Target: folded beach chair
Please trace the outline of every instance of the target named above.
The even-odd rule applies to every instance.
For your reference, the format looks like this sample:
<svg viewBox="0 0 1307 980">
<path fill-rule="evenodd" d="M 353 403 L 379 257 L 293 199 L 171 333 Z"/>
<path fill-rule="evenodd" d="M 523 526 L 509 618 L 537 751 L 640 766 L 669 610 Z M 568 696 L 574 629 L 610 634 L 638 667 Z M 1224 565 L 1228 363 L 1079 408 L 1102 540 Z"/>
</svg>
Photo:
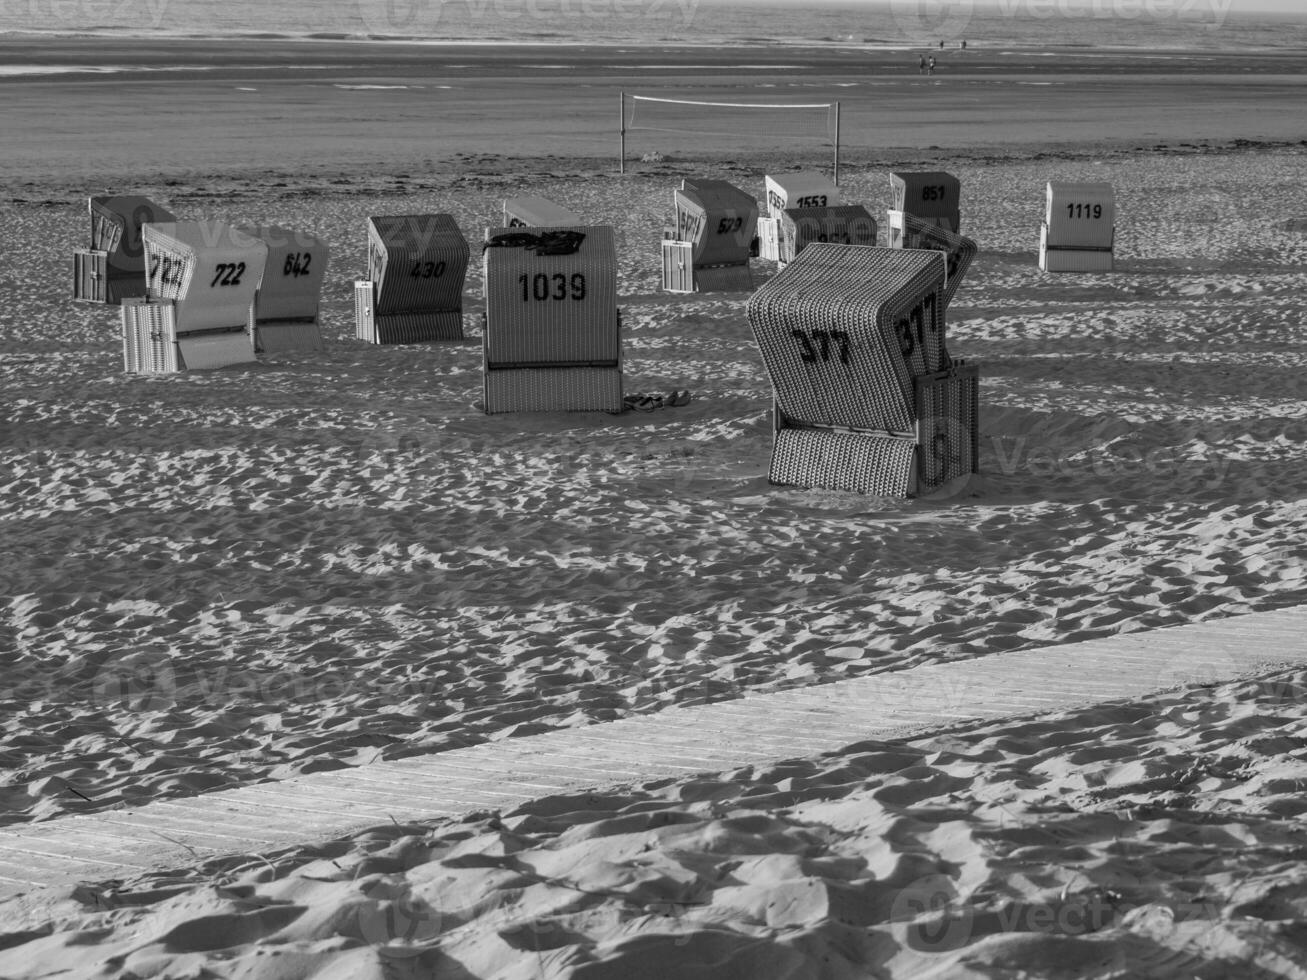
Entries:
<svg viewBox="0 0 1307 980">
<path fill-rule="evenodd" d="M 831 207 L 788 208 L 781 213 L 779 250 L 779 262 L 782 267 L 792 261 L 810 244 L 816 242 L 870 246 L 877 245 L 878 226 L 874 218 L 860 205 L 840 205 Z"/>
<path fill-rule="evenodd" d="M 685 180 L 682 188 L 674 191 L 675 237 L 662 241 L 663 289 L 674 292 L 749 291 L 753 286 L 749 265 L 758 225 L 758 204 L 752 196 L 724 180 Z"/>
<path fill-rule="evenodd" d="M 323 241 L 306 232 L 270 225 L 240 226 L 240 230 L 265 244 L 267 255 L 250 311 L 249 328 L 255 352 L 315 351 L 322 349 L 319 315 L 322 286 L 331 251 Z"/>
<path fill-rule="evenodd" d="M 1115 206 L 1114 190 L 1111 184 L 1100 182 L 1077 183 L 1071 182 L 1048 182 L 1046 194 L 1046 209 L 1040 235 L 1039 268 L 1047 272 L 1104 272 L 1113 270 Z"/>
<path fill-rule="evenodd" d="M 162 373 L 219 367 L 256 360 L 249 331 L 250 310 L 267 255 L 267 245 L 233 226 L 217 222 L 192 221 L 146 224 L 142 232 L 146 269 L 147 297 L 123 300 L 122 319 L 125 370 L 137 373 Z"/>
<path fill-rule="evenodd" d="M 503 228 L 487 229 L 483 255 L 486 312 L 483 348 L 484 410 L 488 413 L 532 411 L 621 411 L 623 406 L 620 323 L 617 301 L 617 263 L 614 231 L 610 226 L 579 226 L 535 230 Z"/>
<path fill-rule="evenodd" d="M 462 309 L 464 284 L 470 248 L 452 216 L 445 214 L 375 216 L 368 219 L 368 280 L 355 281 L 356 338 L 376 344 L 400 344 L 463 339 Z"/>
<path fill-rule="evenodd" d="M 769 478 L 775 484 L 895 496 L 929 492 L 976 470 L 978 444 L 978 371 L 972 366 L 949 360 L 944 346 L 943 294 L 946 270 L 939 256 L 923 251 L 813 243 L 753 295 L 747 311 L 774 390 L 774 445 Z"/>
<path fill-rule="evenodd" d="M 960 180 L 953 175 L 940 171 L 922 172 L 892 172 L 890 178 L 893 210 L 908 213 L 957 234 L 960 227 Z M 891 238 L 890 247 L 897 247 Z"/>
<path fill-rule="evenodd" d="M 175 216 L 143 196 L 96 196 L 88 199 L 90 222 L 90 248 L 74 251 L 73 298 L 80 301 L 120 304 L 125 297 L 140 297 L 146 294 L 144 256 L 140 229 L 144 223 L 176 221 Z"/>
<path fill-rule="evenodd" d="M 765 207 L 763 216 L 759 220 L 759 257 L 771 261 L 780 261 L 781 225 L 783 212 L 788 208 L 825 207 L 835 206 L 844 203 L 839 189 L 828 177 L 812 172 L 798 172 L 777 176 L 766 175 L 765 180 Z"/>
<path fill-rule="evenodd" d="M 942 298 L 945 314 L 960 284 L 976 255 L 977 245 L 973 240 L 950 231 L 930 219 L 922 218 L 902 211 L 890 210 L 888 214 L 888 239 L 890 248 L 926 249 L 940 251 L 944 257 L 946 281 Z"/>
<path fill-rule="evenodd" d="M 583 219 L 573 212 L 542 197 L 534 196 L 523 196 L 504 200 L 503 205 L 503 224 L 508 227 L 563 227 L 584 224 Z"/>
</svg>

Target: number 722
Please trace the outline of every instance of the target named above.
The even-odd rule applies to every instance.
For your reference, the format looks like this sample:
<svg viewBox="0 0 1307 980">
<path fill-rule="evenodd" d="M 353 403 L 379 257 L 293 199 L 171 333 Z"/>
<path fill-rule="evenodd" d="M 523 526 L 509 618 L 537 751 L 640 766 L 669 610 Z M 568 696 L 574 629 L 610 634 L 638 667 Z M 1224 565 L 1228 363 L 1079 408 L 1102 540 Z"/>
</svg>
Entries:
<svg viewBox="0 0 1307 980">
<path fill-rule="evenodd" d="M 848 332 L 841 330 L 824 330 L 818 329 L 807 331 L 796 329 L 791 331 L 792 336 L 799 342 L 801 359 L 806 363 L 827 362 L 831 361 L 833 343 L 838 345 L 838 358 L 841 364 L 851 364 L 849 337 Z"/>
</svg>

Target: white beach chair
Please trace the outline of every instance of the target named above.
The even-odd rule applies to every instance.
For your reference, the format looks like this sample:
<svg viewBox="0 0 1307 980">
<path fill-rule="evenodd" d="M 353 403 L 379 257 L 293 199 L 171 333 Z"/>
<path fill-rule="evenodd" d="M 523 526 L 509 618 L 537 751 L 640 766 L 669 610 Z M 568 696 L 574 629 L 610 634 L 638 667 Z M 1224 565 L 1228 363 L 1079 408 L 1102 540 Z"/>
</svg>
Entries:
<svg viewBox="0 0 1307 980">
<path fill-rule="evenodd" d="M 781 213 L 779 239 L 779 262 L 782 267 L 791 262 L 811 243 L 822 242 L 866 246 L 877 245 L 878 227 L 876 221 L 862 205 L 838 205 L 831 207 L 816 207 L 788 208 Z"/>
<path fill-rule="evenodd" d="M 662 242 L 663 288 L 671 292 L 749 291 L 753 285 L 749 265 L 758 225 L 758 204 L 753 197 L 725 180 L 685 180 L 682 188 L 674 191 L 675 237 Z"/>
<path fill-rule="evenodd" d="M 843 204 L 840 189 L 828 177 L 812 172 L 797 172 L 778 176 L 766 175 L 764 184 L 765 202 L 763 215 L 759 220 L 759 257 L 771 261 L 780 261 L 781 224 L 784 210 L 790 208 L 827 207 Z"/>
<path fill-rule="evenodd" d="M 322 349 L 319 315 L 323 281 L 330 257 L 330 250 L 326 243 L 306 232 L 270 225 L 240 226 L 241 231 L 264 243 L 267 248 L 267 257 L 249 314 L 249 328 L 255 352 L 317 351 Z"/>
<path fill-rule="evenodd" d="M 610 226 L 578 226 L 532 231 L 507 228 L 488 229 L 483 254 L 486 313 L 483 348 L 484 411 L 488 413 L 536 411 L 621 411 L 623 407 L 620 323 L 617 301 L 617 262 L 614 231 Z"/>
<path fill-rule="evenodd" d="M 368 280 L 355 281 L 356 338 L 378 344 L 400 344 L 463 339 L 462 308 L 469 247 L 453 217 L 447 214 L 373 216 L 369 218 Z"/>
<path fill-rule="evenodd" d="M 774 445 L 769 478 L 775 484 L 896 496 L 929 492 L 976 470 L 978 450 L 978 369 L 949 360 L 945 347 L 942 303 L 945 264 L 929 252 L 813 243 L 751 297 L 747 314 L 774 389 Z"/>
<path fill-rule="evenodd" d="M 503 202 L 503 224 L 508 227 L 561 227 L 576 226 L 584 223 L 582 218 L 570 210 L 540 196 L 523 196 L 508 199 Z"/>
<path fill-rule="evenodd" d="M 256 360 L 249 328 L 249 313 L 267 257 L 267 245 L 235 227 L 219 222 L 192 221 L 146 224 L 142 231 L 146 269 L 147 296 L 143 298 L 126 298 L 121 306 L 125 369 L 142 373 L 160 373 L 221 367 Z"/>
<path fill-rule="evenodd" d="M 891 248 L 927 249 L 941 252 L 945 261 L 946 282 L 942 300 L 946 312 L 978 250 L 975 242 L 971 239 L 949 231 L 942 225 L 934 223 L 932 219 L 919 217 L 902 211 L 890 210 L 888 214 L 888 238 Z"/>
<path fill-rule="evenodd" d="M 960 227 L 960 179 L 943 171 L 927 171 L 923 172 L 892 172 L 890 178 L 893 210 L 907 213 L 957 234 Z M 899 247 L 893 239 L 893 232 L 891 228 L 890 247 Z"/>
<path fill-rule="evenodd" d="M 90 223 L 90 248 L 74 251 L 73 300 L 119 305 L 126 297 L 140 297 L 146 294 L 144 255 L 141 237 L 142 225 L 152 222 L 170 222 L 176 220 L 170 212 L 146 198 L 139 196 L 95 196 L 88 199 Z"/>
<path fill-rule="evenodd" d="M 1046 193 L 1046 211 L 1040 234 L 1039 268 L 1047 272 L 1106 272 L 1113 270 L 1115 226 L 1115 198 L 1112 184 L 1100 182 L 1048 182 Z"/>
</svg>

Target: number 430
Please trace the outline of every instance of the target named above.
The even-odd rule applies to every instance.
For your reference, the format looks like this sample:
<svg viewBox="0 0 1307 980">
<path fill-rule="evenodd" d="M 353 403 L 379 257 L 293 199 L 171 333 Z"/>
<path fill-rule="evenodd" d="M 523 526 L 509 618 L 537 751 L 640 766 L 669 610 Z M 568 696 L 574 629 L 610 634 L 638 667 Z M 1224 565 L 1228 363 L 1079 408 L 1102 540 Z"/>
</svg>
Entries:
<svg viewBox="0 0 1307 980">
<path fill-rule="evenodd" d="M 796 329 L 792 331 L 792 336 L 799 342 L 801 359 L 808 363 L 814 363 L 820 360 L 827 363 L 831 360 L 833 343 L 838 345 L 838 358 L 840 363 L 848 365 L 851 361 L 848 332 L 840 330 L 815 330 L 807 331 Z"/>
</svg>

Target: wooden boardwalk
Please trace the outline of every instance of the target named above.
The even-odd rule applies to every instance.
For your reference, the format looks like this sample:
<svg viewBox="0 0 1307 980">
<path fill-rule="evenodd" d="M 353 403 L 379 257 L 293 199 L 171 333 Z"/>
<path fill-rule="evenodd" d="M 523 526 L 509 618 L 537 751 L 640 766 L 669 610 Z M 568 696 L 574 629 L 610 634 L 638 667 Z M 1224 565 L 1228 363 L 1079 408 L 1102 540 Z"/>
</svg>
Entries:
<svg viewBox="0 0 1307 980">
<path fill-rule="evenodd" d="M 512 805 L 551 794 L 620 785 L 663 776 L 682 776 L 823 753 L 863 739 L 892 739 L 962 722 L 1045 713 L 1091 703 L 1134 698 L 1192 683 L 1233 679 L 1307 661 L 1307 605 L 1204 623 L 920 667 L 811 687 L 489 743 L 431 755 L 316 774 L 126 809 L 67 817 L 0 830 L 0 899 L 44 887 L 118 879 L 149 869 L 185 868 L 220 855 L 256 853 L 343 836 L 372 825 L 430 820 Z"/>
</svg>

